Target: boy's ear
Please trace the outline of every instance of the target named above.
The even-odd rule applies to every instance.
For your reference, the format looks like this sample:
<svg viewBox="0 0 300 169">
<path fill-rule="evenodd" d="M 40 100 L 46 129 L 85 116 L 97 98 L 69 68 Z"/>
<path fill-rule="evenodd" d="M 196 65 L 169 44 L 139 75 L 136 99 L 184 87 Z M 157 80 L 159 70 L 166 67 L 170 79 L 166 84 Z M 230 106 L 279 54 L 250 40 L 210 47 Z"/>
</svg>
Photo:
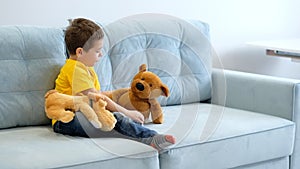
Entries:
<svg viewBox="0 0 300 169">
<path fill-rule="evenodd" d="M 76 55 L 78 56 L 82 55 L 83 49 L 84 48 L 78 47 L 76 50 Z"/>
</svg>

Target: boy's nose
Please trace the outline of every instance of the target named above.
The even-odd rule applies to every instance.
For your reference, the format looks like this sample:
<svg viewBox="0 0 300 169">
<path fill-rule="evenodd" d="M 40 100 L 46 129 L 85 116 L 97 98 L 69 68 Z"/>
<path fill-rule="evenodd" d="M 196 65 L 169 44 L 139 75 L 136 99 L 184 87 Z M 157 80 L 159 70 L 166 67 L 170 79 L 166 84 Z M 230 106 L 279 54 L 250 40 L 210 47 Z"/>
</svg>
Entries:
<svg viewBox="0 0 300 169">
<path fill-rule="evenodd" d="M 102 57 L 103 55 L 102 51 L 101 51 L 98 56 L 98 57 Z"/>
</svg>

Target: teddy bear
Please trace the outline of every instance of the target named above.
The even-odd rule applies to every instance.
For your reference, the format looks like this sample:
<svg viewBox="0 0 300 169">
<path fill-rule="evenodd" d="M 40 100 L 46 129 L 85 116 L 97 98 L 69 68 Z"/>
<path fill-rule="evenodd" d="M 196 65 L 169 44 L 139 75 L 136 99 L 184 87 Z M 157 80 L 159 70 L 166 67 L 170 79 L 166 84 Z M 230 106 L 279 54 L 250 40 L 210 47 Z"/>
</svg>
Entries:
<svg viewBox="0 0 300 169">
<path fill-rule="evenodd" d="M 107 103 L 101 98 L 101 96 L 95 93 L 89 93 L 86 97 L 85 95 L 79 96 L 72 96 L 60 93 L 55 90 L 49 90 L 45 95 L 45 111 L 48 118 L 53 119 L 67 123 L 71 121 L 75 115 L 74 112 L 77 111 L 81 111 L 87 119 L 95 128 L 99 128 L 104 131 L 109 131 L 113 129 L 116 123 L 116 119 L 111 112 L 105 109 Z"/>
<path fill-rule="evenodd" d="M 163 96 L 168 97 L 169 95 L 169 91 L 168 87 L 164 84 L 158 76 L 152 72 L 146 70 L 147 68 L 146 64 L 142 64 L 139 68 L 139 72 L 136 74 L 132 80 L 130 88 L 122 88 L 114 90 L 108 93 L 107 96 L 120 105 L 125 108 L 131 110 L 136 110 L 142 113 L 146 121 L 151 119 L 149 119 L 151 113 L 152 122 L 156 124 L 162 124 L 164 119 L 162 111 L 161 106 L 157 99 L 159 96 Z"/>
</svg>

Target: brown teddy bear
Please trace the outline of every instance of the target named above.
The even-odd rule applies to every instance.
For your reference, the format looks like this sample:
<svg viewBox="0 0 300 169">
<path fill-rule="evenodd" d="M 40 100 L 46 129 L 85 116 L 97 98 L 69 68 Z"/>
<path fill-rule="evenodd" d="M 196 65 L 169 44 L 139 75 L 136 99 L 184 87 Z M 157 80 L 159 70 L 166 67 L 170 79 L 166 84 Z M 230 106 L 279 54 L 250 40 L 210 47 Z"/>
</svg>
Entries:
<svg viewBox="0 0 300 169">
<path fill-rule="evenodd" d="M 84 115 L 91 123 L 94 127 L 99 128 L 104 131 L 109 131 L 113 129 L 115 125 L 116 121 L 112 113 L 105 109 L 107 103 L 98 95 L 95 93 L 89 93 L 88 96 L 72 96 L 60 93 L 55 90 L 49 90 L 45 95 L 45 111 L 48 118 L 57 120 L 66 123 L 70 122 L 73 118 L 75 114 L 73 113 L 76 111 L 81 111 Z M 92 103 L 92 108 L 90 105 L 90 99 Z"/>
<path fill-rule="evenodd" d="M 163 116 L 161 107 L 160 103 L 156 100 L 160 95 L 167 97 L 169 96 L 169 90 L 167 86 L 163 84 L 161 80 L 157 75 L 152 72 L 146 70 L 146 64 L 142 64 L 139 68 L 139 72 L 135 75 L 132 81 L 130 88 L 123 88 L 112 91 L 107 94 L 111 99 L 123 107 L 130 110 L 136 110 L 142 113 L 145 119 L 149 119 L 149 116 L 151 112 L 152 122 L 158 124 L 163 123 Z"/>
</svg>

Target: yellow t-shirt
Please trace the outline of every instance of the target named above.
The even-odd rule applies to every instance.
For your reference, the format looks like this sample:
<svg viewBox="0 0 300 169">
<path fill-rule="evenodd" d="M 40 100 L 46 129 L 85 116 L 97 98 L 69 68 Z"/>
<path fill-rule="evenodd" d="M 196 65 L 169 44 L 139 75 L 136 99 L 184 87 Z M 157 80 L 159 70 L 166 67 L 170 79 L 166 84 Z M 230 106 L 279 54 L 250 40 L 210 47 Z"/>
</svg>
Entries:
<svg viewBox="0 0 300 169">
<path fill-rule="evenodd" d="M 71 95 L 75 95 L 83 91 L 88 89 L 95 88 L 96 90 L 100 90 L 100 85 L 98 79 L 98 77 L 93 67 L 88 67 L 86 66 L 82 63 L 78 61 L 70 59 L 67 59 L 65 64 L 61 69 L 59 74 L 56 80 L 55 81 L 55 89 L 59 92 L 65 94 Z M 52 120 L 52 124 L 53 124 L 57 121 L 56 120 Z"/>
</svg>

